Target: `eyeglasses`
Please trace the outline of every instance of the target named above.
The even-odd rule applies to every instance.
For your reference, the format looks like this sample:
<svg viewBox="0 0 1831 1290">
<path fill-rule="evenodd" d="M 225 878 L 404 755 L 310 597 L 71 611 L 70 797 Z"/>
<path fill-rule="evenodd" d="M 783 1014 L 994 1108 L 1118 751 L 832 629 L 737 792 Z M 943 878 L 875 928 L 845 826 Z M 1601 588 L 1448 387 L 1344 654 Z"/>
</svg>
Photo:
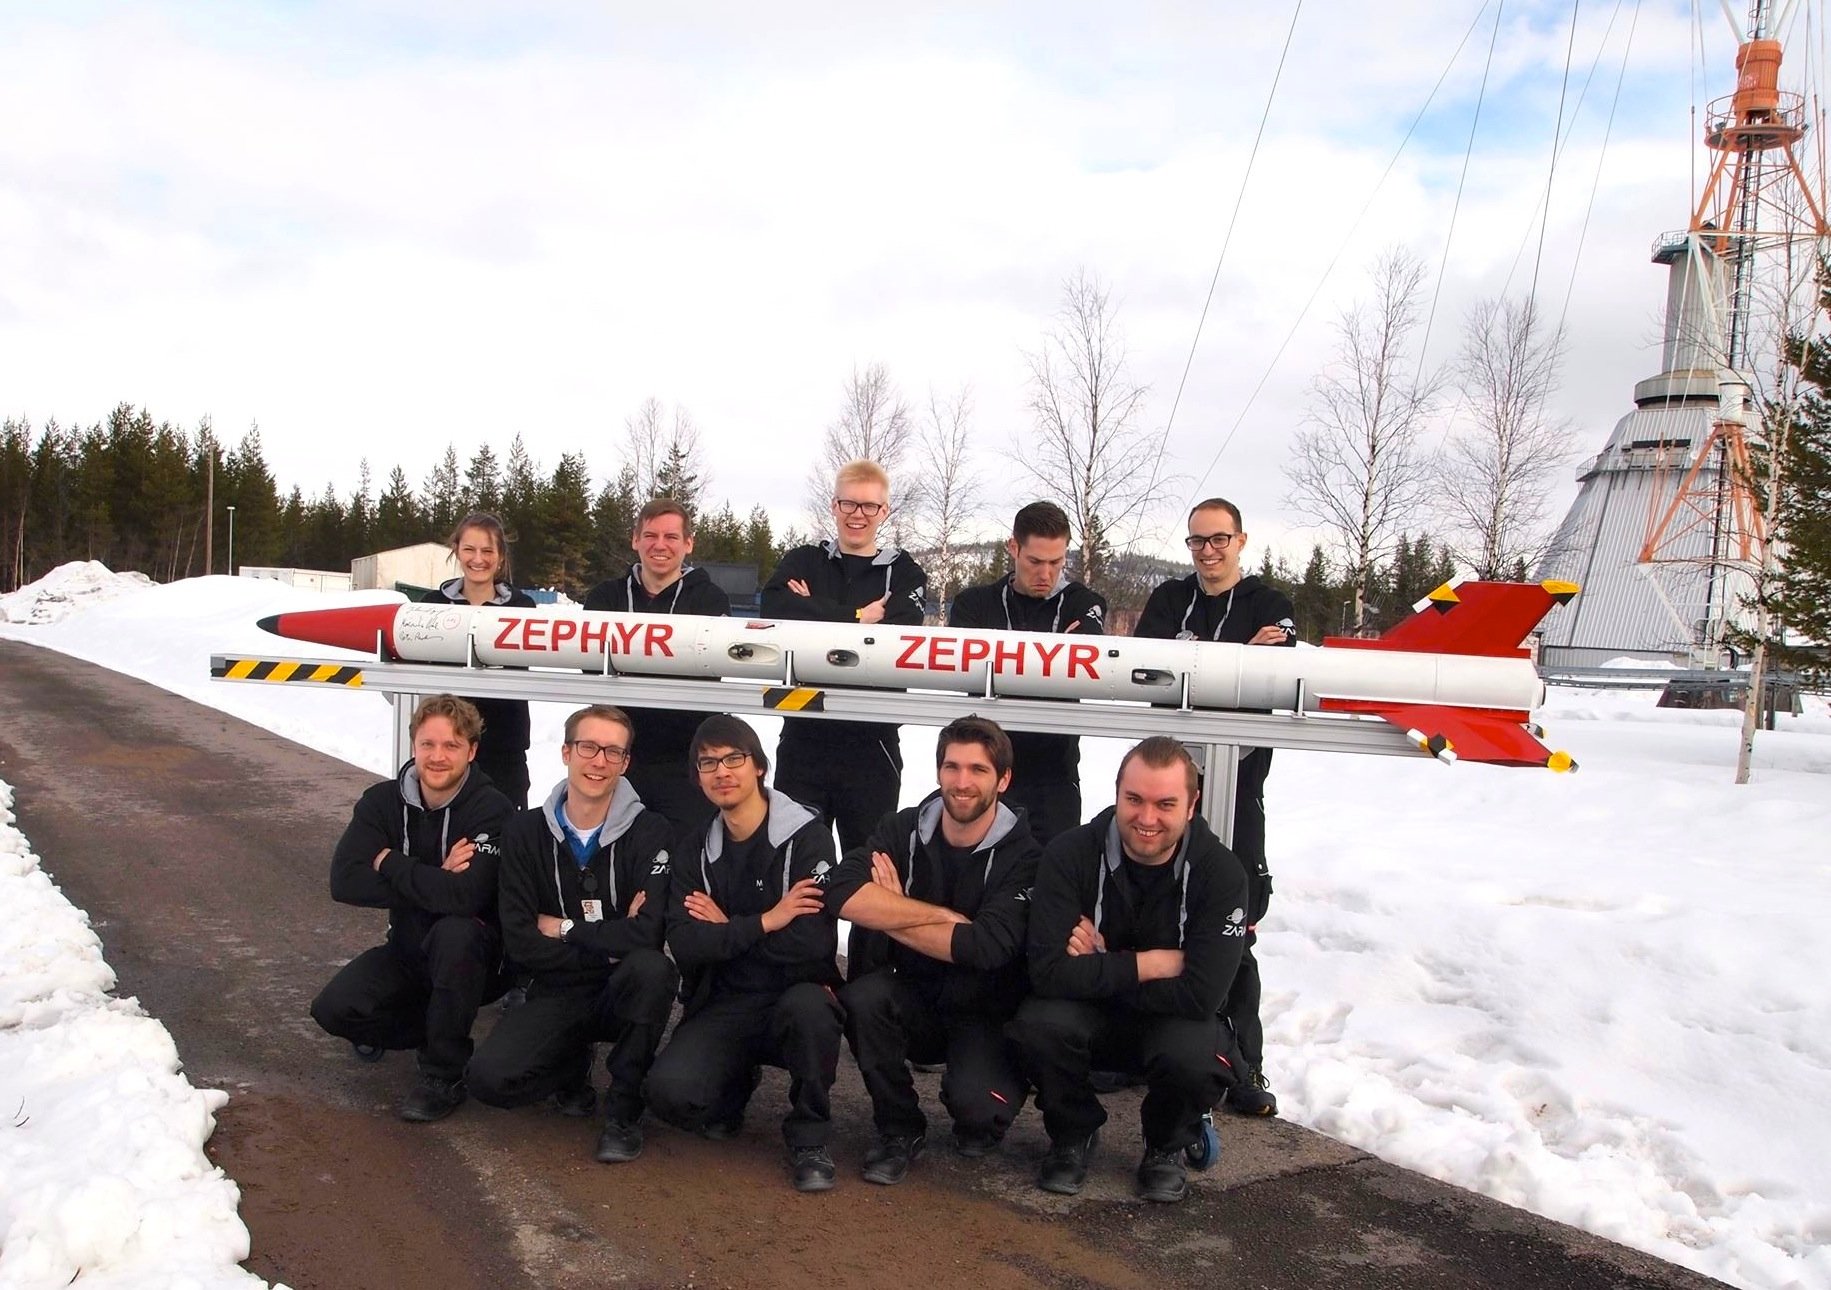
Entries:
<svg viewBox="0 0 1831 1290">
<path fill-rule="evenodd" d="M 614 765 L 627 761 L 629 754 L 629 749 L 619 746 L 599 744 L 593 741 L 575 740 L 570 745 L 577 755 L 588 761 L 593 760 L 602 755 L 607 762 Z"/>
<path fill-rule="evenodd" d="M 1211 547 L 1218 551 L 1225 550 L 1240 534 L 1224 532 L 1206 535 L 1189 535 L 1185 540 L 1185 546 L 1192 552 L 1199 552 L 1205 547 Z"/>
<path fill-rule="evenodd" d="M 860 501 L 849 499 L 837 498 L 834 503 L 841 513 L 846 515 L 857 514 L 872 519 L 887 509 L 887 504 L 873 501 Z"/>
<path fill-rule="evenodd" d="M 733 769 L 740 767 L 751 759 L 751 754 L 744 751 L 732 751 L 720 756 L 701 756 L 695 759 L 695 764 L 699 773 L 711 773 L 721 766 Z"/>
</svg>

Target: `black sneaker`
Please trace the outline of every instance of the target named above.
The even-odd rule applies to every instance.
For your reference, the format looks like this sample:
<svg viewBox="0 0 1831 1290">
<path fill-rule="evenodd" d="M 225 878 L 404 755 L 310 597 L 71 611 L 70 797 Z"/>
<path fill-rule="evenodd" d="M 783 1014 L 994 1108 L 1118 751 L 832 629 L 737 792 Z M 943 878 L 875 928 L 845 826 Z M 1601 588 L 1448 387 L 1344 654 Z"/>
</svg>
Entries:
<svg viewBox="0 0 1831 1290">
<path fill-rule="evenodd" d="M 925 1135 L 917 1134 L 912 1136 L 902 1135 L 882 1136 L 866 1153 L 862 1176 L 865 1181 L 883 1185 L 895 1185 L 903 1180 L 912 1161 L 921 1155 L 925 1145 Z"/>
<path fill-rule="evenodd" d="M 1251 1116 L 1269 1116 L 1277 1114 L 1277 1100 L 1270 1090 L 1267 1080 L 1259 1068 L 1252 1068 L 1248 1072 L 1245 1079 L 1228 1092 L 1226 1100 L 1230 1109 L 1239 1114 Z"/>
<path fill-rule="evenodd" d="M 835 1186 L 836 1168 L 825 1146 L 808 1146 L 792 1149 L 793 1185 L 797 1191 L 812 1192 L 828 1190 Z"/>
<path fill-rule="evenodd" d="M 466 1100 L 467 1092 L 463 1080 L 447 1080 L 429 1076 L 422 1076 L 419 1084 L 404 1100 L 399 1110 L 400 1118 L 410 1122 L 432 1122 L 440 1120 L 451 1114 Z"/>
<path fill-rule="evenodd" d="M 1084 1185 L 1089 1159 L 1097 1143 L 1097 1131 L 1082 1138 L 1051 1140 L 1050 1147 L 1041 1164 L 1036 1184 L 1040 1189 L 1062 1195 L 1077 1195 Z"/>
<path fill-rule="evenodd" d="M 561 1115 L 573 1118 L 589 1118 L 596 1110 L 597 1101 L 595 1089 L 587 1083 L 570 1089 L 562 1089 L 553 1094 L 553 1105 Z"/>
<path fill-rule="evenodd" d="M 380 1061 L 385 1057 L 386 1053 L 382 1047 L 376 1045 L 352 1042 L 353 1055 L 360 1061 L 367 1063 L 375 1063 Z"/>
<path fill-rule="evenodd" d="M 956 1128 L 953 1137 L 954 1152 L 960 1157 L 968 1159 L 979 1159 L 989 1156 L 998 1149 L 1000 1138 L 988 1131 L 963 1130 Z"/>
<path fill-rule="evenodd" d="M 1156 1148 L 1147 1146 L 1137 1170 L 1138 1195 L 1144 1200 L 1163 1203 L 1181 1202 L 1187 1195 L 1188 1188 L 1182 1148 Z"/>
<path fill-rule="evenodd" d="M 612 1118 L 607 1119 L 599 1138 L 595 1153 L 595 1159 L 603 1163 L 622 1163 L 634 1160 L 640 1155 L 644 1145 L 644 1136 L 638 1123 Z"/>
</svg>

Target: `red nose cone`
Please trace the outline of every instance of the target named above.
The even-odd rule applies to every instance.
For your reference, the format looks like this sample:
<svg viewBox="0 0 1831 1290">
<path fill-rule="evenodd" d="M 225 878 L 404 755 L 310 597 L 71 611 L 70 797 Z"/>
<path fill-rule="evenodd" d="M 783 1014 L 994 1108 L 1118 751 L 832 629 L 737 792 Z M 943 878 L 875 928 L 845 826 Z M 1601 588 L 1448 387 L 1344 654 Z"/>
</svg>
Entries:
<svg viewBox="0 0 1831 1290">
<path fill-rule="evenodd" d="M 285 613 L 259 619 L 258 626 L 263 630 L 293 640 L 375 654 L 379 638 L 386 655 L 397 658 L 392 629 L 399 606 L 391 604 L 376 605 Z"/>
</svg>

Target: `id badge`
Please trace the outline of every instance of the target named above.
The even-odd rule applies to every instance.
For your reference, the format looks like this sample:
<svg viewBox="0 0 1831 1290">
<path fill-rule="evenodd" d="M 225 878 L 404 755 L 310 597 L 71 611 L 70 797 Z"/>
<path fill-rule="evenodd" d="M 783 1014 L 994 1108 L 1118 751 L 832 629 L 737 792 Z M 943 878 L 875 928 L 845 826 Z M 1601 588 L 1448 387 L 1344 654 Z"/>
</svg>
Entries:
<svg viewBox="0 0 1831 1290">
<path fill-rule="evenodd" d="M 597 922 L 603 920 L 603 910 L 602 901 L 595 899 L 582 899 L 581 905 L 583 920 L 587 922 Z"/>
</svg>

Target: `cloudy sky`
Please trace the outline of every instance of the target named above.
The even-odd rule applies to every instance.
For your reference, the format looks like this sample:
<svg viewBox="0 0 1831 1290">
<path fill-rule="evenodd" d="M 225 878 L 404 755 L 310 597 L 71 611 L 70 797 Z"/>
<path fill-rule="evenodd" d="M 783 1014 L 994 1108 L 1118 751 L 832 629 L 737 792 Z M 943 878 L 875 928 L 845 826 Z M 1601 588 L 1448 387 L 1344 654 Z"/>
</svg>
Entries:
<svg viewBox="0 0 1831 1290">
<path fill-rule="evenodd" d="M 1647 260 L 1654 236 L 1685 225 L 1695 181 L 1691 103 L 1732 89 L 1734 43 L 1719 4 L 1702 3 L 1702 64 L 1690 0 L 1590 0 L 1572 23 L 1570 0 L 1508 0 L 1488 67 L 1496 0 L 1307 0 L 1249 181 L 1241 185 L 1296 3 L 716 3 L 664 6 L 557 0 L 227 0 L 165 4 L 46 0 L 0 12 L 0 413 L 88 425 L 125 401 L 192 428 L 205 416 L 231 442 L 257 421 L 280 483 L 349 489 L 365 456 L 379 482 L 398 461 L 417 484 L 436 453 L 523 437 L 541 467 L 580 449 L 601 474 L 614 468 L 623 419 L 647 396 L 688 408 L 710 448 L 713 496 L 799 521 L 803 475 L 853 366 L 883 362 L 912 404 L 970 385 L 983 470 L 1002 514 L 1017 503 L 1004 455 L 1027 424 L 1024 354 L 1048 327 L 1065 278 L 1083 268 L 1107 283 L 1183 496 L 1223 492 L 1240 502 L 1256 535 L 1302 542 L 1280 470 L 1340 315 L 1381 249 L 1403 244 L 1432 266 L 1431 362 L 1453 355 L 1465 311 L 1477 298 L 1529 290 L 1570 329 L 1561 405 L 1593 452 L 1656 362 L 1665 273 Z M 1179 410 L 1169 411 L 1224 242 L 1218 286 Z M 1452 235 L 1452 213 L 1485 66 L 1487 91 Z M 1567 138 L 1551 165 L 1561 96 Z"/>
</svg>

